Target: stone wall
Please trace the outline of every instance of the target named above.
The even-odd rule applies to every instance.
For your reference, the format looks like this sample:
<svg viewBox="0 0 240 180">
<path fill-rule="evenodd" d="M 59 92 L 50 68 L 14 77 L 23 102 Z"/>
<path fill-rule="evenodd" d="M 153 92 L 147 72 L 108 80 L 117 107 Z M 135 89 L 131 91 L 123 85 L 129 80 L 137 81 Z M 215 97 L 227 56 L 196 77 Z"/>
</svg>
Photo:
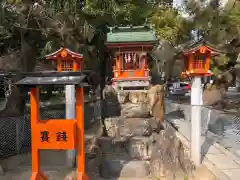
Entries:
<svg viewBox="0 0 240 180">
<path fill-rule="evenodd" d="M 109 87 L 106 87 L 104 97 L 106 109 L 111 110 L 105 112 L 105 123 L 109 137 L 99 137 L 97 142 L 100 148 L 98 148 L 100 152 L 96 153 L 96 158 L 98 158 L 98 165 L 88 169 L 98 169 L 100 177 L 105 178 L 114 178 L 118 177 L 131 178 L 143 178 L 150 176 L 157 178 L 171 177 L 176 176 L 180 171 L 184 176 L 188 176 L 192 173 L 193 166 L 191 162 L 185 154 L 183 145 L 182 144 L 175 135 L 173 129 L 168 126 L 158 134 L 155 130 L 156 128 L 156 120 L 150 115 L 148 97 L 149 99 L 148 92 L 136 92 L 128 93 L 122 92 L 118 94 Z M 102 156 L 100 162 L 98 156 Z"/>
<path fill-rule="evenodd" d="M 120 166 L 121 162 L 134 165 L 134 163 L 142 164 L 141 169 L 139 164 L 139 167 L 145 176 L 151 176 L 155 178 L 171 178 L 176 176 L 180 173 L 184 176 L 191 176 L 192 171 L 194 170 L 194 166 L 185 153 L 183 145 L 175 135 L 174 130 L 169 126 L 167 126 L 158 134 L 152 131 L 151 118 L 125 118 L 117 117 L 106 119 L 106 124 L 109 135 L 109 138 L 100 138 L 100 144 L 105 155 L 100 166 L 102 171 L 100 176 L 106 177 L 111 170 L 122 176 L 130 178 L 136 177 L 143 178 L 143 175 L 137 174 L 131 170 L 130 176 L 128 168 L 123 165 Z M 114 159 L 104 159 L 108 157 L 113 153 L 115 153 Z M 104 167 L 113 167 L 116 169 L 106 168 Z M 121 159 L 121 154 L 124 154 L 123 159 Z"/>
<path fill-rule="evenodd" d="M 240 121 L 237 119 L 240 119 L 236 114 L 222 111 L 213 109 L 209 108 L 211 107 L 206 107 L 202 106 L 201 108 L 202 112 L 201 116 L 202 123 L 201 121 L 202 129 L 202 135 L 204 135 L 205 134 L 207 130 L 213 131 L 215 134 L 214 129 L 216 125 L 216 124 L 222 122 L 222 121 L 229 122 L 229 124 L 232 124 L 232 128 L 237 127 L 240 127 L 236 124 L 240 123 Z M 171 102 L 170 100 L 165 100 L 165 113 L 167 114 L 178 111 L 181 112 L 176 115 L 176 118 L 185 119 L 185 120 L 190 122 L 191 120 L 191 105 L 187 104 L 183 104 Z M 220 129 L 217 130 L 218 132 L 218 134 L 223 134 L 226 129 L 223 128 L 222 132 L 220 132 L 219 133 Z M 237 128 L 236 130 L 238 129 L 238 132 L 240 129 L 238 128 Z"/>
</svg>

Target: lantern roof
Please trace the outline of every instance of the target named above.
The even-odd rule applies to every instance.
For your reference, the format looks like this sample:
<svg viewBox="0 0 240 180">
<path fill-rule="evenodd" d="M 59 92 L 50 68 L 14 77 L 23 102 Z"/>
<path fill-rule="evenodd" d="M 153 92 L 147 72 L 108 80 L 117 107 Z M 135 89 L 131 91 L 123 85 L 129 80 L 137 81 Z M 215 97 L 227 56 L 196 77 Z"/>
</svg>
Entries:
<svg viewBox="0 0 240 180">
<path fill-rule="evenodd" d="M 106 45 L 117 44 L 137 44 L 141 45 L 148 44 L 155 44 L 157 41 L 157 39 L 155 31 L 154 32 L 153 28 L 146 26 L 128 26 L 124 27 L 109 27 L 110 31 L 107 35 Z"/>
<path fill-rule="evenodd" d="M 79 87 L 84 86 L 95 86 L 99 84 L 99 80 L 96 80 L 96 76 L 98 76 L 95 72 L 91 71 L 73 72 L 66 72 L 48 71 L 45 71 L 41 72 L 24 72 L 20 74 L 22 79 L 14 84 L 21 86 L 22 85 L 32 87 L 40 86 L 55 87 L 61 87 L 67 85 L 75 85 Z"/>
<path fill-rule="evenodd" d="M 224 53 L 224 52 L 220 50 L 215 46 L 211 44 L 207 41 L 203 39 L 201 39 L 197 41 L 184 44 L 182 48 L 181 53 L 186 54 L 193 53 L 199 50 L 204 46 L 204 47 L 208 49 L 207 50 L 211 52 L 211 54 L 215 55 L 219 54 Z"/>
<path fill-rule="evenodd" d="M 69 56 L 73 58 L 82 59 L 83 59 L 83 55 L 78 53 L 74 52 L 67 48 L 61 47 L 60 49 L 52 53 L 45 56 L 46 59 L 52 60 L 56 60 L 60 58 L 63 58 Z"/>
</svg>

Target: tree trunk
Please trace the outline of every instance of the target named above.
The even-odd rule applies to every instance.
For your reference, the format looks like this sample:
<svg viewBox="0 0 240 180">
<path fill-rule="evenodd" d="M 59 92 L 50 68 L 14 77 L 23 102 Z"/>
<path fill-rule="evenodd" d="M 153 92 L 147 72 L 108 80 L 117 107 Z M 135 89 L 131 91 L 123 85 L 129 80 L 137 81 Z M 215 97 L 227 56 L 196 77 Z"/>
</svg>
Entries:
<svg viewBox="0 0 240 180">
<path fill-rule="evenodd" d="M 100 69 L 101 82 L 100 83 L 100 97 L 101 115 L 102 133 L 103 136 L 108 136 L 105 124 L 105 116 L 104 111 L 105 113 L 105 107 L 103 95 L 103 91 L 105 87 L 106 83 L 105 81 L 106 79 L 106 68 L 107 62 L 106 60 L 107 56 L 106 46 L 105 48 L 104 41 L 102 35 L 99 35 L 99 43 L 98 47 L 99 51 Z"/>
<path fill-rule="evenodd" d="M 0 112 L 0 116 L 17 116 L 22 115 L 24 114 L 25 100 L 27 97 L 27 93 L 26 89 L 17 87 L 18 86 L 14 86 L 11 95 L 8 97 L 6 106 L 4 110 Z M 26 33 L 22 32 L 21 35 L 21 47 L 19 65 L 19 72 L 29 72 L 34 71 L 34 70 L 36 63 L 36 49 L 34 44 L 29 42 L 30 41 L 26 39 Z M 21 79 L 21 77 L 19 73 L 14 79 L 14 83 L 15 82 Z"/>
</svg>

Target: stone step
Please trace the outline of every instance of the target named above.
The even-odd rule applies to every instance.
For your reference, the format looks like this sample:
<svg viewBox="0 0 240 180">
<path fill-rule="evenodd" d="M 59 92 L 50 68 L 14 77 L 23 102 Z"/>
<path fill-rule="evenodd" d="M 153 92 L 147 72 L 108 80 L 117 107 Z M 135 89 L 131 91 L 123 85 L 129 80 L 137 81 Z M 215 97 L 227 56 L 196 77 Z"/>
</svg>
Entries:
<svg viewBox="0 0 240 180">
<path fill-rule="evenodd" d="M 101 148 L 101 152 L 105 153 L 109 153 L 114 152 L 114 153 L 123 152 L 127 153 L 130 157 L 135 159 L 142 160 L 149 160 L 151 156 L 153 143 L 153 139 L 152 137 L 148 137 L 136 136 L 134 137 L 123 137 L 119 138 L 107 137 L 102 137 L 100 138 L 98 143 L 99 143 Z"/>
<path fill-rule="evenodd" d="M 128 150 L 129 156 L 136 159 L 143 160 L 150 160 L 151 154 L 152 154 L 153 138 L 151 137 L 145 137 L 137 136 L 129 139 Z"/>
<path fill-rule="evenodd" d="M 102 154 L 103 153 L 107 153 L 116 152 L 114 153 L 121 152 L 126 152 L 127 154 L 128 150 L 129 142 L 129 138 L 127 137 L 121 137 L 117 138 L 109 137 L 102 137 L 98 139 L 98 143 L 101 149 Z"/>
<path fill-rule="evenodd" d="M 100 177 L 108 179 L 111 178 L 115 178 L 119 177 L 124 178 L 132 178 L 130 179 L 137 178 L 144 178 L 150 175 L 150 170 L 149 163 L 146 161 L 133 160 L 119 159 L 105 159 L 103 163 L 101 164 L 99 169 Z"/>
<path fill-rule="evenodd" d="M 151 136 L 154 130 L 156 130 L 157 124 L 157 123 L 154 119 L 150 118 L 130 118 L 114 117 L 110 117 L 112 118 L 107 118 L 105 119 L 105 123 L 109 136 L 115 137 L 116 135 L 117 134 L 123 136 Z"/>
</svg>

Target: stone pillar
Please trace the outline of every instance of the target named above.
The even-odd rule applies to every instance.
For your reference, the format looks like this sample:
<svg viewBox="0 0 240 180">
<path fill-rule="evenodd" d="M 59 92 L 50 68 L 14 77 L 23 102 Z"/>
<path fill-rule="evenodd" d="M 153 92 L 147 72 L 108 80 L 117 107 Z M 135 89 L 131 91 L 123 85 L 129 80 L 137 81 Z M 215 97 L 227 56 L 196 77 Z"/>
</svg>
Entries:
<svg viewBox="0 0 240 180">
<path fill-rule="evenodd" d="M 201 144 L 200 140 L 201 136 L 201 105 L 203 104 L 202 93 L 201 81 L 201 77 L 194 77 L 192 81 L 191 92 L 191 158 L 195 165 L 198 166 L 201 164 Z"/>
<path fill-rule="evenodd" d="M 65 107 L 66 119 L 75 119 L 75 108 L 76 110 L 75 101 L 75 85 L 66 85 L 65 88 L 65 101 L 66 105 Z M 67 161 L 67 165 L 70 167 L 75 167 L 76 163 L 76 151 L 74 150 L 68 150 L 66 151 Z"/>
</svg>

